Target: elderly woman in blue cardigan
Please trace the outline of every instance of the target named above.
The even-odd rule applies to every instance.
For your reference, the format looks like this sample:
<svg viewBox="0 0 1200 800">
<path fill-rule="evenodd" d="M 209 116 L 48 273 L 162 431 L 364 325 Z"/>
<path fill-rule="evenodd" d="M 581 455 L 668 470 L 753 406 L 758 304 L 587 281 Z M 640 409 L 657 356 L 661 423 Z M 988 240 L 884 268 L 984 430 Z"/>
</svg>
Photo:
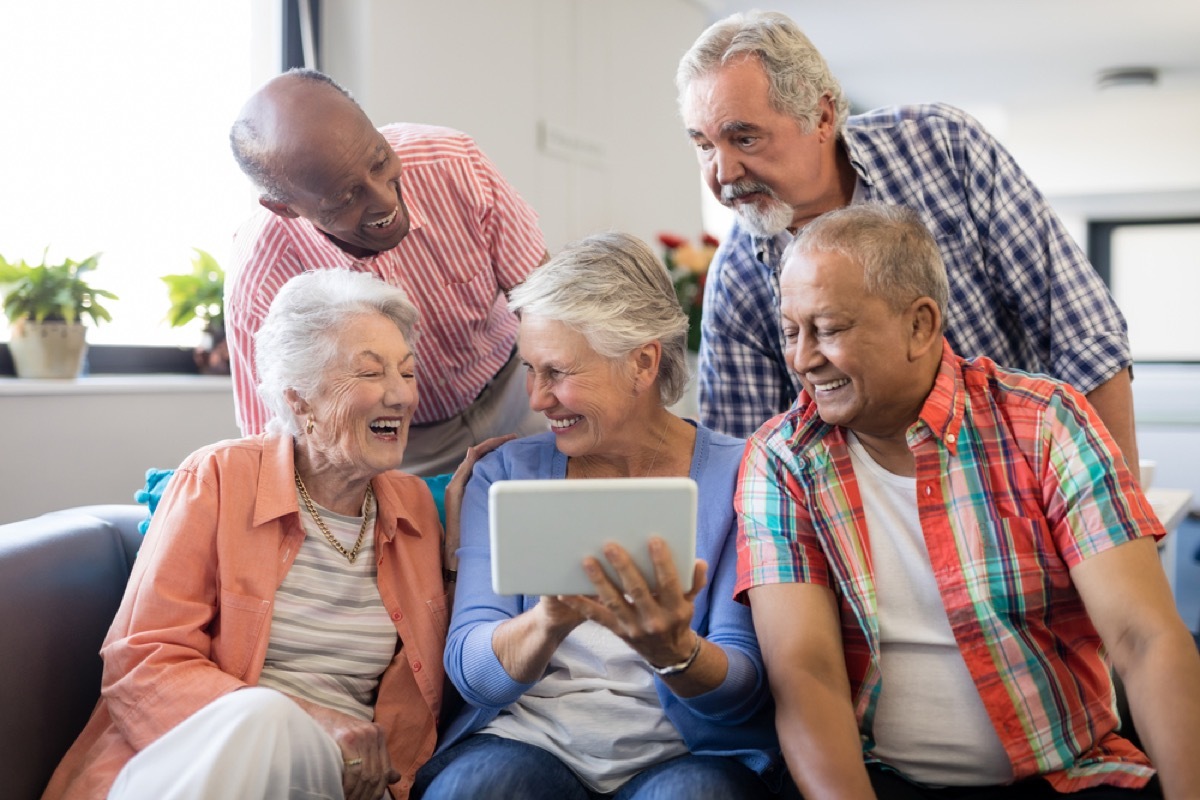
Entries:
<svg viewBox="0 0 1200 800">
<path fill-rule="evenodd" d="M 733 494 L 744 442 L 703 428 L 668 411 L 686 385 L 685 337 L 688 326 L 665 268 L 643 242 L 624 234 L 602 234 L 568 247 L 511 292 L 510 306 L 521 318 L 518 342 L 532 408 L 549 418 L 550 432 L 509 442 L 478 462 L 463 503 L 458 586 L 445 660 L 447 674 L 469 704 L 450 723 L 436 756 L 419 774 L 413 797 L 438 798 L 667 798 L 768 798 L 777 784 L 779 758 L 763 664 L 748 609 L 732 600 L 736 566 Z M 642 476 L 690 476 L 699 486 L 697 550 L 691 591 L 683 592 L 664 543 L 653 539 L 649 550 L 660 584 L 653 594 L 626 552 L 612 544 L 605 552 L 617 582 L 592 558 L 583 564 L 596 588 L 595 596 L 498 596 L 490 587 L 488 492 L 492 482 L 514 479 L 586 479 Z"/>
</svg>

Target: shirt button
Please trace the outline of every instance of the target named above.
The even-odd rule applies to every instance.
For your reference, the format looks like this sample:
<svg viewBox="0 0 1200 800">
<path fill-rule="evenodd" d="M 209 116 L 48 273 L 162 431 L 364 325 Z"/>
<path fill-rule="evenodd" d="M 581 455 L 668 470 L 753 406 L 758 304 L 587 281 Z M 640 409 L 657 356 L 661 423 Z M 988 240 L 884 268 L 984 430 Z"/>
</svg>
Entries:
<svg viewBox="0 0 1200 800">
<path fill-rule="evenodd" d="M 414 661 L 412 665 L 413 672 L 420 672 L 422 669 L 422 663 L 419 661 Z"/>
<path fill-rule="evenodd" d="M 931 495 L 932 493 L 932 487 L 928 485 L 926 485 L 924 489 L 924 493 L 927 497 Z"/>
<path fill-rule="evenodd" d="M 954 443 L 956 440 L 956 436 L 953 434 L 948 434 L 946 438 L 949 443 Z"/>
<path fill-rule="evenodd" d="M 403 619 L 403 615 L 402 612 L 396 612 L 392 614 L 392 620 L 399 621 Z"/>
</svg>

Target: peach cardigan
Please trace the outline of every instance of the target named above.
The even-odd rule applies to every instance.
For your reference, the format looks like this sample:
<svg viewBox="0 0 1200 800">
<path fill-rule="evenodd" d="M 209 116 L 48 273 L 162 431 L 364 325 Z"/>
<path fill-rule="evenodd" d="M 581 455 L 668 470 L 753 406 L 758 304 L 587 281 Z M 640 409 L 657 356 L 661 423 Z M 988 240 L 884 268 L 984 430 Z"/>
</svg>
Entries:
<svg viewBox="0 0 1200 800">
<path fill-rule="evenodd" d="M 293 476 L 293 441 L 287 436 L 261 435 L 215 444 L 193 453 L 173 475 L 141 548 L 120 607 L 101 650 L 104 662 L 101 698 L 86 727 L 59 765 L 42 799 L 104 797 L 124 763 L 192 713 L 226 693 L 258 682 L 268 644 L 274 594 L 291 566 L 303 537 Z M 376 548 L 379 592 L 403 642 L 381 679 L 374 720 L 386 730 L 392 765 L 403 777 L 390 787 L 395 798 L 406 798 L 416 770 L 433 753 L 444 678 L 442 658 L 449 612 L 441 571 L 441 530 L 431 493 L 419 478 L 393 471 L 377 476 L 372 484 L 377 500 Z"/>
</svg>

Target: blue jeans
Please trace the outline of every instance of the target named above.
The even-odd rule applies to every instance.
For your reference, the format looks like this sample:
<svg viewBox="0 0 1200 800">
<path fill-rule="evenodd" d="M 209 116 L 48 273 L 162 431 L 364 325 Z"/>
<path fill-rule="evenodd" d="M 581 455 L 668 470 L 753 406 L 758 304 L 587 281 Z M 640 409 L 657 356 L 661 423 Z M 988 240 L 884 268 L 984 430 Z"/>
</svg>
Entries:
<svg viewBox="0 0 1200 800">
<path fill-rule="evenodd" d="M 760 778 L 751 770 L 730 757 L 684 755 L 642 770 L 613 794 L 606 795 L 593 792 L 557 757 L 537 746 L 488 734 L 474 734 L 430 760 L 418 771 L 410 800 L 691 800 L 702 797 L 708 800 L 767 800 L 774 797 Z"/>
</svg>

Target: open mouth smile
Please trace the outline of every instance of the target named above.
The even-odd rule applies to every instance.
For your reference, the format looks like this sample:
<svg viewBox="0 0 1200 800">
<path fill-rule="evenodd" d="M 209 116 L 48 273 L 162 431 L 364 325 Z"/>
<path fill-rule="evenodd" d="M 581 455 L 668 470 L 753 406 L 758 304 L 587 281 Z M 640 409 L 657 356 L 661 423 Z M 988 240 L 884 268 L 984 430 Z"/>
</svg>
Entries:
<svg viewBox="0 0 1200 800">
<path fill-rule="evenodd" d="M 388 227 L 394 223 L 398 216 L 399 207 L 398 204 L 387 217 L 372 223 L 366 223 L 364 227 L 377 230 L 382 230 Z"/>
</svg>

